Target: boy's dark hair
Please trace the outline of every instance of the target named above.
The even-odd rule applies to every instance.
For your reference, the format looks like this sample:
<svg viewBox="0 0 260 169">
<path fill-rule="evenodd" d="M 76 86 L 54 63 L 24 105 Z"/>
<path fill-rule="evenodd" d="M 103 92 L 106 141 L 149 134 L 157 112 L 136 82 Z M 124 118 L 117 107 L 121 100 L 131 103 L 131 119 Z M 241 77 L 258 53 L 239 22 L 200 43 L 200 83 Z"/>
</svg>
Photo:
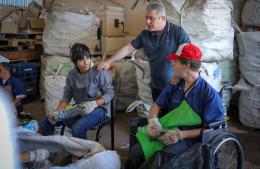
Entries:
<svg viewBox="0 0 260 169">
<path fill-rule="evenodd" d="M 90 50 L 89 49 L 85 44 L 76 43 L 71 47 L 70 52 L 70 56 L 73 63 L 76 64 L 78 60 L 80 60 L 84 58 L 86 55 L 87 59 L 88 57 L 91 58 Z"/>
<path fill-rule="evenodd" d="M 184 58 L 180 57 L 182 58 L 177 59 L 179 60 L 181 64 L 187 64 L 185 65 L 189 64 L 190 65 L 190 69 L 193 71 L 199 71 L 199 69 L 201 66 L 201 62 L 199 61 L 194 61 Z"/>
</svg>

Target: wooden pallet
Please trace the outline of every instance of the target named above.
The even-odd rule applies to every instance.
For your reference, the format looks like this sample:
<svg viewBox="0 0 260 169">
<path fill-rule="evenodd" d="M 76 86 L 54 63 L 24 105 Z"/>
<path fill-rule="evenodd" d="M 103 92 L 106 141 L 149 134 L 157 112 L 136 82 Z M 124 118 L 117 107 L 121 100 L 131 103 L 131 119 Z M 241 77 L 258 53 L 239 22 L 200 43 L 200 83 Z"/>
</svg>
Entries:
<svg viewBox="0 0 260 169">
<path fill-rule="evenodd" d="M 35 47 L 36 45 L 41 43 L 42 39 L 42 35 L 40 34 L 26 34 L 22 33 L 18 34 L 2 34 L 1 32 L 0 37 L 0 47 L 1 51 L 15 50 L 32 49 L 30 50 L 35 49 Z"/>
<path fill-rule="evenodd" d="M 33 50 L 21 50 L 23 51 L 11 52 L 0 52 L 0 56 L 1 55 L 11 60 L 19 60 L 34 59 L 40 59 L 41 53 L 41 52 Z"/>
</svg>

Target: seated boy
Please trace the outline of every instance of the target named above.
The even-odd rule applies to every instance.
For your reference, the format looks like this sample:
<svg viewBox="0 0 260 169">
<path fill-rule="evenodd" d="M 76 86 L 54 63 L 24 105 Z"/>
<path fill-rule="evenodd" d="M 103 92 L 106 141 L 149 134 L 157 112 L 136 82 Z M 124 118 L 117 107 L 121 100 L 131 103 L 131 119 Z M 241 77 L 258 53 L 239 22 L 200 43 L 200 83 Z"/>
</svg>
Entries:
<svg viewBox="0 0 260 169">
<path fill-rule="evenodd" d="M 126 165 L 126 169 L 130 169 L 139 168 L 145 160 L 152 156 L 156 151 L 164 151 L 176 155 L 190 148 L 193 144 L 197 142 L 203 126 L 214 122 L 224 120 L 224 111 L 221 98 L 218 92 L 216 91 L 200 76 L 199 71 L 202 54 L 199 48 L 189 42 L 180 46 L 176 54 L 168 55 L 168 59 L 172 61 L 172 65 L 175 71 L 175 75 L 180 78 L 180 81 L 175 85 L 168 83 L 154 103 L 151 108 L 148 121 L 148 125 L 137 132 L 136 136 L 139 142 L 131 148 L 129 157 Z M 166 108 L 171 111 L 159 119 L 158 118 L 159 110 L 162 108 Z"/>
</svg>

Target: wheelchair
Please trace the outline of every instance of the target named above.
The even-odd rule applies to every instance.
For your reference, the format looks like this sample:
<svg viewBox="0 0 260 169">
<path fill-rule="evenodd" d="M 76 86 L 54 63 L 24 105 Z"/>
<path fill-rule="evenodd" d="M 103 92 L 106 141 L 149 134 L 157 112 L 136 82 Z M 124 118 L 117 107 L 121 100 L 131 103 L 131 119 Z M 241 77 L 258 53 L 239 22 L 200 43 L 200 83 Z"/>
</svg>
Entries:
<svg viewBox="0 0 260 169">
<path fill-rule="evenodd" d="M 194 144 L 188 149 L 182 152 L 175 156 L 173 156 L 168 153 L 158 152 L 150 159 L 146 160 L 143 164 L 139 169 L 193 169 L 197 168 L 210 169 L 243 169 L 244 161 L 244 156 L 243 149 L 241 145 L 236 136 L 229 132 L 227 128 L 227 122 L 224 120 L 222 121 L 215 122 L 203 127 L 201 134 L 198 139 L 198 142 Z M 137 117 L 130 120 L 130 133 L 129 137 L 130 143 L 130 149 L 137 141 L 134 136 L 138 129 L 138 128 L 147 124 L 147 118 Z"/>
<path fill-rule="evenodd" d="M 202 131 L 201 140 L 202 142 L 200 143 L 204 149 L 203 151 L 206 151 L 205 156 L 206 154 L 204 161 L 204 168 L 221 169 L 241 169 L 243 168 L 244 156 L 243 149 L 238 139 L 235 135 L 228 131 L 227 126 L 227 122 L 224 120 L 218 122 L 212 123 L 207 126 L 204 127 Z"/>
<path fill-rule="evenodd" d="M 235 135 L 228 131 L 227 120 L 222 120 L 224 121 L 219 121 L 205 125 L 203 127 L 197 143 L 196 143 L 186 151 L 180 153 L 174 157 L 168 154 L 164 154 L 161 152 L 156 153 L 152 158 L 154 165 L 147 165 L 144 163 L 149 163 L 147 159 L 139 169 L 201 169 L 199 168 L 208 169 L 243 169 L 244 163 L 244 153 L 243 148 L 238 139 Z M 133 145 L 138 142 L 135 136 L 139 128 L 147 124 L 147 118 L 137 117 L 129 120 L 129 125 L 130 129 L 129 142 L 129 151 Z M 219 93 L 222 99 L 223 97 L 223 92 L 227 90 L 232 91 L 232 87 L 226 84 L 220 91 Z M 224 104 L 224 110 L 227 111 Z"/>
</svg>

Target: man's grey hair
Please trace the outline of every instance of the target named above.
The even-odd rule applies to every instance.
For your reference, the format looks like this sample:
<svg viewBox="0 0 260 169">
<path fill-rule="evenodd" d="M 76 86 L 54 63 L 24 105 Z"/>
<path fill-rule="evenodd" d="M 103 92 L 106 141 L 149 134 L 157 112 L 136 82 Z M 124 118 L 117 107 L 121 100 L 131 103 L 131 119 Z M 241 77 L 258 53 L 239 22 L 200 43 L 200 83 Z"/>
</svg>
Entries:
<svg viewBox="0 0 260 169">
<path fill-rule="evenodd" d="M 165 8 L 163 4 L 159 2 L 152 2 L 150 3 L 149 3 L 146 9 L 146 11 L 149 11 L 156 10 L 159 15 L 162 16 L 166 16 L 166 12 Z"/>
</svg>

